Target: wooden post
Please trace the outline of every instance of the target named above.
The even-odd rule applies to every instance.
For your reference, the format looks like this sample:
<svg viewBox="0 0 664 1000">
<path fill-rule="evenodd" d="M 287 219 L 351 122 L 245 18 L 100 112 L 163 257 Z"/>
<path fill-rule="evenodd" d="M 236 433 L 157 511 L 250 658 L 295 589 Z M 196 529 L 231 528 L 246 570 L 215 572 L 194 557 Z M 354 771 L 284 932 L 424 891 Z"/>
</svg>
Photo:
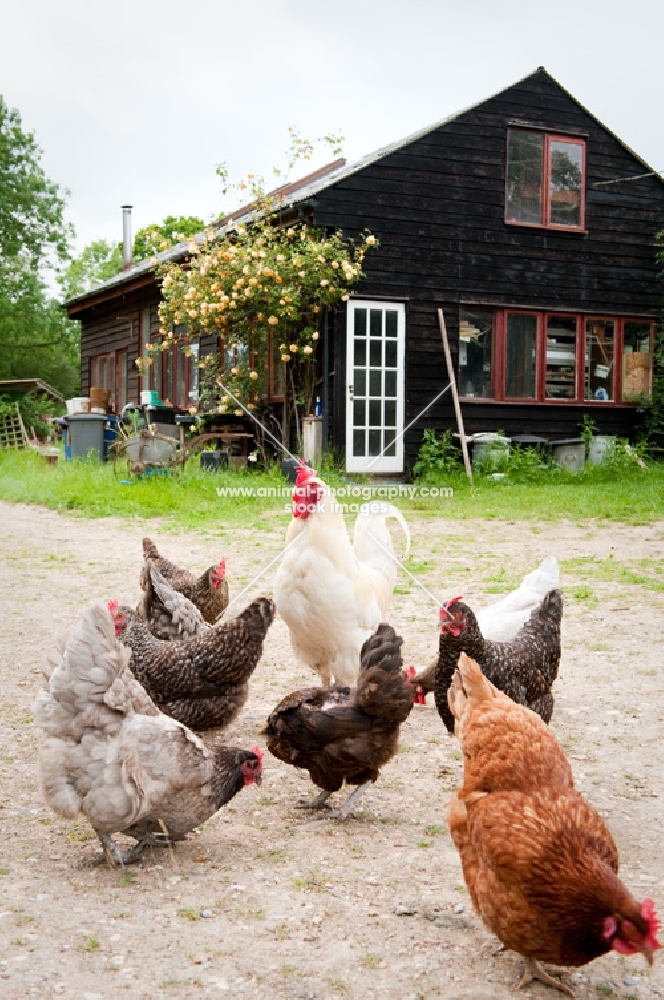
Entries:
<svg viewBox="0 0 664 1000">
<path fill-rule="evenodd" d="M 460 438 L 463 457 L 466 472 L 471 485 L 473 481 L 472 470 L 469 458 L 462 416 L 456 382 L 451 356 L 448 337 L 442 308 L 438 308 L 438 312 L 439 322 L 443 345 L 448 371 Z"/>
</svg>

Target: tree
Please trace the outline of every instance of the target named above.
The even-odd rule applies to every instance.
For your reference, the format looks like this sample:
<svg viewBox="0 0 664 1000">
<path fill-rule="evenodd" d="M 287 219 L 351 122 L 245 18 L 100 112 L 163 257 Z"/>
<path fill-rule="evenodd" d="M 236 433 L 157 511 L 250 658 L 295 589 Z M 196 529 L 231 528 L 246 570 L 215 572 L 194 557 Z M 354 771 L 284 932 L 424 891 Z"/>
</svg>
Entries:
<svg viewBox="0 0 664 1000">
<path fill-rule="evenodd" d="M 121 242 L 114 244 L 104 239 L 98 239 L 87 245 L 80 254 L 72 259 L 69 265 L 58 280 L 61 288 L 64 301 L 83 295 L 92 290 L 98 285 L 121 272 L 123 268 L 123 247 Z M 201 232 L 205 227 L 204 221 L 196 217 L 183 217 L 167 216 L 161 224 L 154 224 L 139 230 L 136 234 L 133 245 L 133 263 L 152 257 L 176 243 L 184 241 L 188 237 Z"/>
<path fill-rule="evenodd" d="M 84 295 L 98 285 L 121 272 L 123 265 L 122 244 L 114 245 L 103 239 L 98 239 L 87 245 L 78 256 L 73 258 L 64 272 L 58 279 L 64 301 Z"/>
<path fill-rule="evenodd" d="M 236 225 L 220 234 L 209 228 L 202 241 L 189 239 L 189 260 L 183 263 L 170 262 L 158 270 L 163 285 L 160 312 L 162 340 L 147 351 L 167 350 L 174 341 L 183 341 L 185 353 L 191 340 L 203 332 L 215 332 L 223 339 L 223 353 L 203 360 L 205 399 L 215 398 L 222 413 L 236 406 L 217 384 L 223 374 L 223 385 L 250 410 L 258 409 L 267 395 L 268 353 L 275 348 L 285 368 L 284 406 L 281 427 L 282 442 L 288 447 L 294 418 L 296 438 L 300 438 L 300 417 L 313 409 L 316 380 L 317 346 L 325 310 L 348 298 L 348 289 L 363 277 L 362 265 L 366 251 L 378 241 L 367 232 L 357 244 L 344 239 L 340 231 L 329 235 L 306 224 L 281 225 L 281 202 L 265 193 L 263 180 L 248 176 L 251 195 L 251 224 Z M 150 356 L 137 362 L 142 371 L 153 362 Z"/>
<path fill-rule="evenodd" d="M 49 296 L 45 278 L 47 271 L 66 260 L 72 230 L 64 221 L 65 192 L 47 178 L 40 163 L 42 153 L 32 133 L 24 132 L 18 111 L 9 108 L 0 95 L 0 378 L 41 377 L 66 394 L 75 391 L 79 382 L 78 339 L 77 326 L 69 321 L 60 306 Z"/>
</svg>

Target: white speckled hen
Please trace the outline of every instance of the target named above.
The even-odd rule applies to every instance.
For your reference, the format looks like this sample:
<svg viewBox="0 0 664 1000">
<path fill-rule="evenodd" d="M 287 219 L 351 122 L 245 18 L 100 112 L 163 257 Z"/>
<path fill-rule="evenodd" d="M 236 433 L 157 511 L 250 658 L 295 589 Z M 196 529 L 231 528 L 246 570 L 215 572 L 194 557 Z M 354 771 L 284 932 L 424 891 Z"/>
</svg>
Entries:
<svg viewBox="0 0 664 1000">
<path fill-rule="evenodd" d="M 248 682 L 262 654 L 264 638 L 274 618 L 274 605 L 271 599 L 262 596 L 254 601 L 237 617 L 220 623 L 199 636 L 175 642 L 158 640 L 150 632 L 146 623 L 127 607 L 113 608 L 119 639 L 133 651 L 129 667 L 160 710 L 195 730 L 219 729 L 227 726 L 238 714 L 248 698 Z"/>
<path fill-rule="evenodd" d="M 434 692 L 437 709 L 448 730 L 454 733 L 454 718 L 449 708 L 447 694 L 462 651 L 479 664 L 484 674 L 497 688 L 519 704 L 524 705 L 536 712 L 547 724 L 550 720 L 554 704 L 551 688 L 558 672 L 561 651 L 560 631 L 563 608 L 563 599 L 560 590 L 550 590 L 511 642 L 493 642 L 484 638 L 472 610 L 459 599 L 453 599 L 439 611 L 441 623 Z"/>
<path fill-rule="evenodd" d="M 44 682 L 33 707 L 36 722 L 48 738 L 40 750 L 40 783 L 46 803 L 59 815 L 70 820 L 83 813 L 96 831 L 110 862 L 124 864 L 139 861 L 144 846 L 164 846 L 183 839 L 249 783 L 260 783 L 262 753 L 257 747 L 247 750 L 219 745 L 206 746 L 200 738 L 180 723 L 160 712 L 127 667 L 131 652 L 117 640 L 112 615 L 101 604 L 89 607 L 67 637 L 60 637 L 57 649 L 44 668 Z M 118 831 L 138 841 L 129 852 L 122 852 L 111 838 Z"/>
<path fill-rule="evenodd" d="M 149 538 L 145 537 L 143 541 L 143 559 L 152 561 L 167 582 L 176 590 L 192 601 L 201 612 L 206 622 L 212 625 L 222 616 L 229 602 L 228 584 L 225 577 L 226 566 L 225 559 L 221 559 L 218 565 L 212 565 L 198 577 L 161 556 L 155 545 Z M 145 565 L 140 578 L 141 588 L 145 587 L 147 578 Z"/>
<path fill-rule="evenodd" d="M 136 610 L 138 615 L 146 622 L 150 631 L 157 639 L 170 640 L 184 639 L 203 634 L 211 628 L 195 604 L 183 594 L 172 587 L 159 570 L 156 563 L 146 559 L 144 570 L 144 588 L 143 595 Z"/>
</svg>

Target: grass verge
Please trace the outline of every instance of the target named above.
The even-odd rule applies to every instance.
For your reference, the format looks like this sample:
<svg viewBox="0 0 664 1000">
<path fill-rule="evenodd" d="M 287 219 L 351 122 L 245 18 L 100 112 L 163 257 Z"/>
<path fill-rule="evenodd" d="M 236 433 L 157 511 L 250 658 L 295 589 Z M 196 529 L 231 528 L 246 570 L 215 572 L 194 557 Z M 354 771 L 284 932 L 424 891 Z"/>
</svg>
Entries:
<svg viewBox="0 0 664 1000">
<path fill-rule="evenodd" d="M 288 496 L 218 496 L 218 489 L 232 487 L 265 491 L 286 486 L 278 471 L 206 474 L 191 463 L 185 472 L 167 476 L 153 476 L 126 485 L 114 477 L 112 466 L 90 461 L 59 462 L 56 466 L 47 465 L 34 452 L 0 452 L 0 500 L 38 504 L 57 510 L 75 512 L 87 517 L 161 518 L 174 528 L 221 529 L 229 523 L 241 523 L 246 528 L 270 531 L 278 524 L 286 524 L 291 516 Z M 463 475 L 453 475 L 440 484 L 453 488 L 453 496 L 440 497 L 421 496 L 421 486 L 418 495 L 393 500 L 404 512 L 429 517 L 494 519 L 508 521 L 528 520 L 617 521 L 632 524 L 644 524 L 664 520 L 664 465 L 650 465 L 645 471 L 637 468 L 608 472 L 599 467 L 580 475 L 563 474 L 543 480 L 494 479 L 478 475 L 472 488 Z M 347 480 L 327 473 L 325 479 L 334 488 L 348 486 Z M 341 502 L 358 505 L 366 498 L 347 495 Z"/>
</svg>

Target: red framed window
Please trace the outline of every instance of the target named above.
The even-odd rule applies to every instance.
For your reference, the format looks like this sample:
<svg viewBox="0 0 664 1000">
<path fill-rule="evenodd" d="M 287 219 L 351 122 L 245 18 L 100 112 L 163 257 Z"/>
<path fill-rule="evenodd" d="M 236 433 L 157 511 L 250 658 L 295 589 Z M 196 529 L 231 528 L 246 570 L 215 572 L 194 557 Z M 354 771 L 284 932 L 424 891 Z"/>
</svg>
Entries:
<svg viewBox="0 0 664 1000">
<path fill-rule="evenodd" d="M 153 363 L 150 367 L 149 388 L 156 391 L 162 401 L 181 408 L 188 408 L 198 402 L 200 387 L 200 345 L 198 340 L 192 340 L 188 345 L 181 341 L 171 343 L 166 351 L 154 351 L 151 355 Z M 151 344 L 159 344 L 163 342 L 163 338 L 157 334 L 151 338 Z"/>
<path fill-rule="evenodd" d="M 110 405 L 113 413 L 120 413 L 127 402 L 127 351 L 124 349 L 95 356 L 90 359 L 90 386 L 106 389 L 110 389 Z"/>
<path fill-rule="evenodd" d="M 584 140 L 561 135 L 510 128 L 507 137 L 507 150 L 505 223 L 577 231 L 585 231 L 585 176 L 586 146 Z"/>
<path fill-rule="evenodd" d="M 523 309 L 497 309 L 470 308 L 461 310 L 459 332 L 459 395 L 466 400 L 481 398 L 510 402 L 569 403 L 593 403 L 638 402 L 651 395 L 654 358 L 655 323 L 651 320 L 536 311 Z"/>
</svg>

